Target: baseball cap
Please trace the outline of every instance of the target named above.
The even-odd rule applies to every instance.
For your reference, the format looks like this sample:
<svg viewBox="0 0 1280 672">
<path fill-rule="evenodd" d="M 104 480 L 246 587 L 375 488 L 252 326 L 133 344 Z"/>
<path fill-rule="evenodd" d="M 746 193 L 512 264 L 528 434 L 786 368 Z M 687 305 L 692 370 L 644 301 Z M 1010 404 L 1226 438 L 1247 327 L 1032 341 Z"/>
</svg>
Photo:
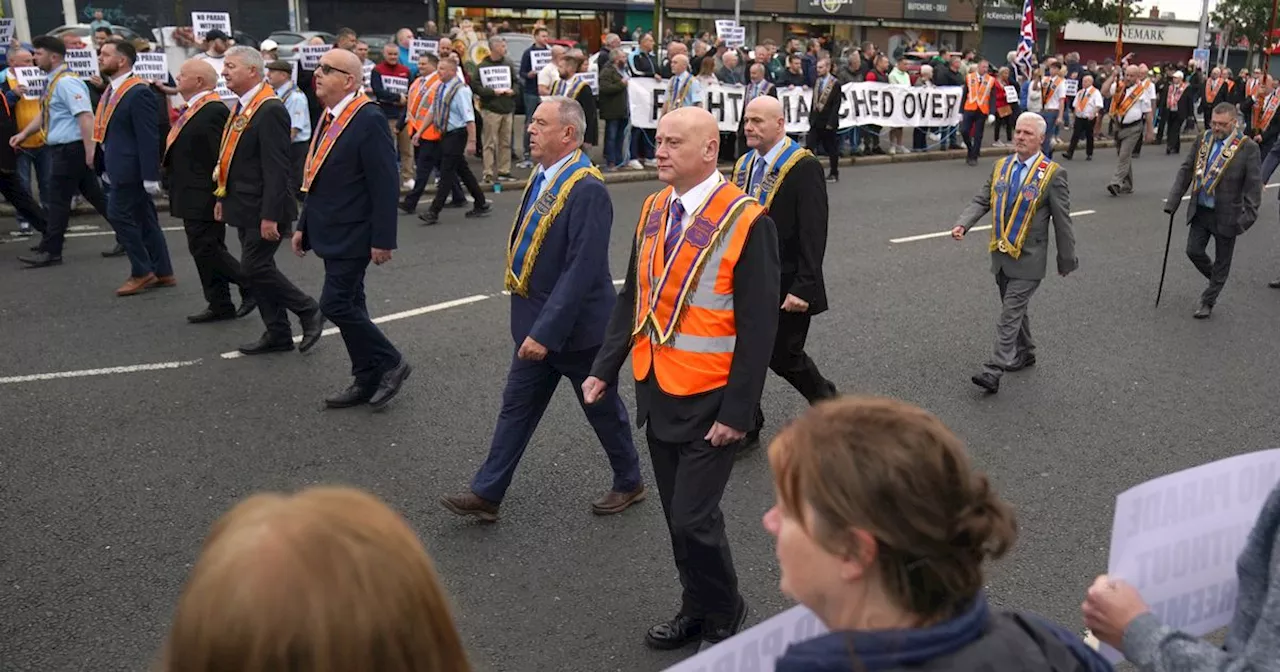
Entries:
<svg viewBox="0 0 1280 672">
<path fill-rule="evenodd" d="M 228 40 L 230 39 L 227 34 L 219 29 L 210 29 L 206 34 L 205 39 L 206 42 L 219 39 Z"/>
<path fill-rule="evenodd" d="M 260 51 L 269 51 L 278 50 L 279 46 L 277 42 L 271 39 L 266 39 L 261 43 L 260 47 Z"/>
</svg>

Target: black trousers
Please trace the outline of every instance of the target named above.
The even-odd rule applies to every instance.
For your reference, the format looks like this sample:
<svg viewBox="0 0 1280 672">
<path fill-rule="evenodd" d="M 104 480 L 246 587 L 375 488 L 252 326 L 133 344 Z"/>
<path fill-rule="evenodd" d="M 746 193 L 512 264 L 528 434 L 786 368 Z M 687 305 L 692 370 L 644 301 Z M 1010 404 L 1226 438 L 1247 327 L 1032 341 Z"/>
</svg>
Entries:
<svg viewBox="0 0 1280 672">
<path fill-rule="evenodd" d="M 414 148 L 415 162 L 415 175 L 414 186 L 404 198 L 403 205 L 405 210 L 412 211 L 416 209 L 433 173 L 438 169 L 439 159 L 439 143 L 435 142 L 424 141 Z M 460 184 L 455 182 L 451 193 L 454 203 L 465 202 L 465 197 Z"/>
<path fill-rule="evenodd" d="M 459 183 L 472 195 L 476 207 L 484 207 L 486 200 L 465 156 L 467 133 L 464 128 L 444 134 L 439 143 L 439 167 L 441 179 L 430 207 L 430 212 L 438 214 L 443 208 L 447 197 Z"/>
<path fill-rule="evenodd" d="M 1006 132 L 1006 136 L 1009 142 L 1012 142 L 1014 128 L 1018 114 L 1013 108 L 1009 115 L 1002 117 L 998 115 L 993 125 L 993 141 L 999 141 L 1000 137 L 1000 133 L 1002 129 Z"/>
<path fill-rule="evenodd" d="M 808 137 L 808 149 L 812 151 L 821 148 L 829 160 L 829 169 L 828 176 L 839 176 L 839 166 L 838 135 L 834 129 L 815 129 L 811 127 Z"/>
<path fill-rule="evenodd" d="M 357 259 L 325 259 L 325 276 L 319 304 L 324 316 L 338 328 L 346 346 L 352 366 L 351 372 L 357 384 L 367 389 L 375 388 L 385 373 L 400 364 L 401 354 L 372 321 L 368 312 L 364 287 L 365 274 L 371 258 L 365 257 Z"/>
<path fill-rule="evenodd" d="M 1095 119 L 1085 119 L 1077 115 L 1073 121 L 1073 132 L 1066 156 L 1070 157 L 1074 155 L 1080 139 L 1083 137 L 1085 141 L 1086 151 L 1086 156 L 1091 157 L 1094 151 L 1094 131 Z"/>
<path fill-rule="evenodd" d="M 770 369 L 785 380 L 812 404 L 839 395 L 836 386 L 822 375 L 814 362 L 804 350 L 812 317 L 806 313 L 780 311 L 777 331 L 770 363 Z M 762 409 L 758 404 L 756 412 L 756 428 L 749 433 L 753 440 L 757 439 L 765 419 Z"/>
<path fill-rule="evenodd" d="M 1215 212 L 1201 207 L 1195 215 L 1189 229 L 1186 252 L 1188 257 L 1196 268 L 1210 283 L 1201 296 L 1201 303 L 1211 306 L 1215 305 L 1229 275 L 1231 267 L 1236 239 L 1234 236 L 1224 236 L 1216 233 Z M 1206 251 L 1211 238 L 1214 243 L 1214 259 L 1209 257 Z"/>
<path fill-rule="evenodd" d="M 659 440 L 649 430 L 647 438 L 654 474 L 671 540 L 673 554 L 683 591 L 680 613 L 694 618 L 707 619 L 710 627 L 729 625 L 741 600 L 720 504 L 723 493 L 732 471 L 736 445 L 714 447 L 704 440 L 681 443 L 672 443 Z"/>
<path fill-rule="evenodd" d="M 12 205 L 19 216 L 19 220 L 29 222 L 35 230 L 44 234 L 48 228 L 45 209 L 32 197 L 30 192 L 25 188 L 21 180 L 16 172 L 0 170 L 0 194 Z"/>
<path fill-rule="evenodd" d="M 238 227 L 239 240 L 242 248 L 241 269 L 249 290 L 258 302 L 260 314 L 268 334 L 275 339 L 288 339 L 293 336 L 286 310 L 300 316 L 310 314 L 319 309 L 316 301 L 297 288 L 277 267 L 274 256 L 282 241 L 289 238 L 289 233 L 281 227 L 281 240 L 271 241 L 262 238 L 259 225 Z"/>
<path fill-rule="evenodd" d="M 1180 154 L 1182 126 L 1184 122 L 1184 118 L 1174 110 L 1169 110 L 1165 116 L 1168 122 L 1164 124 L 1167 128 L 1166 147 L 1169 153 Z"/>
<path fill-rule="evenodd" d="M 228 250 L 225 243 L 226 225 L 218 221 L 186 219 L 184 225 L 189 251 L 195 263 L 209 309 L 215 312 L 229 312 L 235 309 L 230 297 L 229 284 L 237 284 L 244 296 L 246 283 L 243 277 L 240 263 Z"/>
<path fill-rule="evenodd" d="M 964 111 L 960 128 L 962 137 L 968 150 L 967 155 L 968 160 L 977 160 L 981 149 L 984 131 L 988 115 L 978 111 Z"/>
<path fill-rule="evenodd" d="M 47 145 L 46 150 L 49 154 L 51 178 L 47 226 L 42 236 L 39 250 L 55 257 L 61 257 L 71 211 L 72 199 L 77 192 L 83 195 L 103 218 L 107 219 L 107 204 L 105 195 L 94 171 L 87 165 L 83 144 L 79 142 Z"/>
</svg>

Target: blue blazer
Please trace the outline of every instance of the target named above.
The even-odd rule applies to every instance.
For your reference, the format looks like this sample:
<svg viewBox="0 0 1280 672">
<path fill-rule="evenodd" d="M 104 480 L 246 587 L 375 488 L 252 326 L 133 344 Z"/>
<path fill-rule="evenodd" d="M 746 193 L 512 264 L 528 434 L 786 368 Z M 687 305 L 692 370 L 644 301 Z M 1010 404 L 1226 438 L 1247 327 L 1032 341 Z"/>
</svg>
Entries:
<svg viewBox="0 0 1280 672">
<path fill-rule="evenodd" d="M 121 98 L 109 121 L 101 153 L 104 170 L 112 185 L 139 184 L 144 181 L 160 181 L 159 135 L 157 100 L 149 85 L 133 87 Z"/>
<path fill-rule="evenodd" d="M 613 215 L 611 199 L 604 183 L 588 175 L 577 183 L 543 241 L 531 273 L 527 298 L 512 294 L 510 327 L 514 342 L 518 345 L 528 336 L 553 352 L 575 352 L 601 346 L 616 299 L 616 293 L 609 267 L 609 245 Z"/>
<path fill-rule="evenodd" d="M 303 249 L 312 249 L 323 259 L 352 259 L 368 257 L 372 248 L 391 250 L 396 248 L 399 184 L 396 147 L 383 114 L 376 104 L 369 104 L 355 114 L 345 131 L 338 138 L 307 193 L 297 229 L 303 232 Z"/>
</svg>

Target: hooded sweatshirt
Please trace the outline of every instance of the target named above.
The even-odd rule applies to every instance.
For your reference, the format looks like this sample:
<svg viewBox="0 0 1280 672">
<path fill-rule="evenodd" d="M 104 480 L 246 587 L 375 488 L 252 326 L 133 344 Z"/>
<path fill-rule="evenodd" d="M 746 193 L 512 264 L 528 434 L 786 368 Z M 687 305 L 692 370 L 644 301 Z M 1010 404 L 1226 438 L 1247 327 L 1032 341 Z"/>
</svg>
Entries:
<svg viewBox="0 0 1280 672">
<path fill-rule="evenodd" d="M 875 672 L 905 670 L 944 670 L 952 672 L 1110 672 L 1113 668 L 1102 657 L 1069 632 L 1037 618 L 1010 613 L 991 614 L 984 594 L 980 593 L 972 605 L 957 617 L 925 628 L 869 631 L 837 631 L 803 642 L 791 645 L 776 663 L 775 672 Z"/>
</svg>

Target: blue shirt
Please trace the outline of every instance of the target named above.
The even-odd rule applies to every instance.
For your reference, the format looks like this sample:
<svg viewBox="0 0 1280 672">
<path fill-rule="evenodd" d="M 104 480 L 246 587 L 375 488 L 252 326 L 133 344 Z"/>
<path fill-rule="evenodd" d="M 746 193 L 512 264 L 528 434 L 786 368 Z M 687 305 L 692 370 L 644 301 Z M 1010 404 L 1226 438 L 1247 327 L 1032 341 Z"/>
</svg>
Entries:
<svg viewBox="0 0 1280 672">
<path fill-rule="evenodd" d="M 278 97 L 283 101 L 291 119 L 291 129 L 296 129 L 299 133 L 292 139 L 295 143 L 311 141 L 312 129 L 308 102 L 305 95 L 298 91 L 291 82 L 277 91 Z"/>
<path fill-rule="evenodd" d="M 1215 199 L 1211 194 L 1207 193 L 1208 184 L 1206 175 L 1204 177 L 1206 181 L 1201 187 L 1197 197 L 1197 201 L 1200 206 L 1210 209 L 1215 208 Z M 1206 169 L 1214 164 L 1223 148 L 1224 140 L 1215 140 L 1210 152 L 1206 165 Z"/>
<path fill-rule="evenodd" d="M 48 97 L 48 123 L 46 144 L 51 145 L 75 143 L 83 140 L 78 120 L 78 115 L 92 112 L 88 87 L 79 77 L 73 73 L 61 78 L 53 88 L 52 95 Z M 55 77 L 68 68 L 65 64 L 48 74 L 48 80 L 51 84 Z"/>
<path fill-rule="evenodd" d="M 443 83 L 437 95 L 447 98 L 452 87 L 459 89 L 452 98 L 447 116 L 447 126 L 444 130 L 448 132 L 464 129 L 468 123 L 474 122 L 474 110 L 473 95 L 469 87 L 461 81 L 461 75 L 457 74 L 448 83 Z M 450 90 L 446 90 L 445 84 L 450 85 Z"/>
<path fill-rule="evenodd" d="M 549 189 L 565 166 L 569 160 L 573 158 L 575 152 L 571 152 L 550 167 L 541 171 L 543 176 L 543 180 L 537 193 L 530 195 L 534 201 Z"/>
<path fill-rule="evenodd" d="M 701 82 L 689 72 L 672 78 L 669 85 L 668 94 L 674 96 L 679 90 L 685 86 L 685 78 L 690 79 L 684 100 L 679 102 L 681 107 L 696 106 L 701 106 L 703 101 L 703 88 Z"/>
</svg>

